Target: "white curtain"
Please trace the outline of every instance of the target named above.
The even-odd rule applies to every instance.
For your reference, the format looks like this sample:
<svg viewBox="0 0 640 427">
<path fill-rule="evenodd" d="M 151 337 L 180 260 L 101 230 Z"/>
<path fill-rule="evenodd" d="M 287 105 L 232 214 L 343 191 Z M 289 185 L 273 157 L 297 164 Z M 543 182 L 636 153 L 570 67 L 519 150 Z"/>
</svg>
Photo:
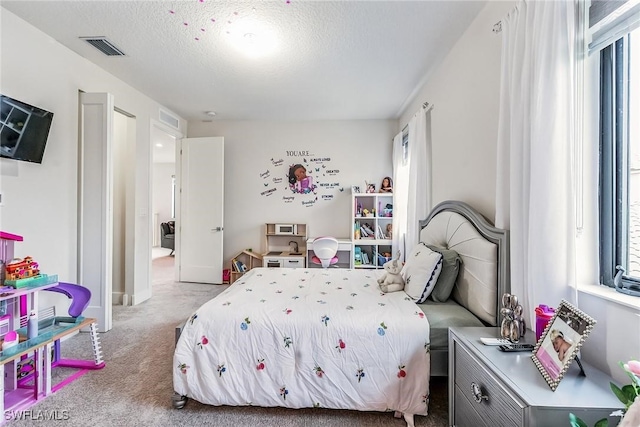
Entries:
<svg viewBox="0 0 640 427">
<path fill-rule="evenodd" d="M 405 158 L 402 143 L 402 132 L 394 138 L 394 217 L 393 224 L 394 234 L 393 245 L 394 255 L 398 249 L 405 256 L 419 241 L 419 221 L 426 218 L 431 208 L 431 106 L 420 108 L 408 124 L 408 145 Z"/>
<path fill-rule="evenodd" d="M 575 286 L 575 204 L 573 164 L 574 142 L 573 125 L 574 121 L 575 47 L 575 5 L 573 1 L 554 2 L 522 1 L 502 21 L 502 66 L 497 165 L 496 226 L 511 230 L 511 292 L 519 297 L 530 326 L 534 324 L 534 310 L 538 303 L 556 307 L 562 298 L 575 303 L 575 295 L 571 288 Z"/>
</svg>

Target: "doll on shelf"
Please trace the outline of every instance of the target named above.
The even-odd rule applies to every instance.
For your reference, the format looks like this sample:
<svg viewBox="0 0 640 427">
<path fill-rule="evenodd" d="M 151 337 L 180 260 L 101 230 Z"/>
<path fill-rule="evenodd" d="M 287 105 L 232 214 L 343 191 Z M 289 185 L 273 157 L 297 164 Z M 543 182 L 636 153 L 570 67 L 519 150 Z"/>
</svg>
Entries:
<svg viewBox="0 0 640 427">
<path fill-rule="evenodd" d="M 385 193 L 391 193 L 393 190 L 392 186 L 393 188 L 392 180 L 391 178 L 387 176 L 388 177 L 383 178 L 380 188 L 380 192 Z"/>
</svg>

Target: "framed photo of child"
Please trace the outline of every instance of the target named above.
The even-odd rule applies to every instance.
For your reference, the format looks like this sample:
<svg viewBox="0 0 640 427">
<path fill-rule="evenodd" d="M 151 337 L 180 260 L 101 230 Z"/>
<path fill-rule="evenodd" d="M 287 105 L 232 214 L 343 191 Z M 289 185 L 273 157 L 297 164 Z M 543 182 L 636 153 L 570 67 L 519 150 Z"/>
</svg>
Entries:
<svg viewBox="0 0 640 427">
<path fill-rule="evenodd" d="M 553 318 L 551 318 L 533 350 L 532 359 L 540 372 L 552 390 L 555 391 L 570 365 L 576 357 L 579 350 L 596 323 L 594 319 L 566 301 L 562 300 Z"/>
</svg>

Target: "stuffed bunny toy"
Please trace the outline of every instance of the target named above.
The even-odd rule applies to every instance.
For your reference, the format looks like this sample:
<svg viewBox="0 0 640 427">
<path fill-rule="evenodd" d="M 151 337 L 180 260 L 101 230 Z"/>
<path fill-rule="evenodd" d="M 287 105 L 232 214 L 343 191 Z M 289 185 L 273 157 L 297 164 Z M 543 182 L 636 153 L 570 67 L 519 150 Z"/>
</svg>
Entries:
<svg viewBox="0 0 640 427">
<path fill-rule="evenodd" d="M 400 254 L 399 250 L 395 258 L 387 262 L 383 266 L 385 273 L 377 280 L 382 291 L 386 293 L 399 291 L 404 289 L 405 282 L 403 278 L 400 274 L 403 266 L 399 259 L 401 254 Z"/>
</svg>

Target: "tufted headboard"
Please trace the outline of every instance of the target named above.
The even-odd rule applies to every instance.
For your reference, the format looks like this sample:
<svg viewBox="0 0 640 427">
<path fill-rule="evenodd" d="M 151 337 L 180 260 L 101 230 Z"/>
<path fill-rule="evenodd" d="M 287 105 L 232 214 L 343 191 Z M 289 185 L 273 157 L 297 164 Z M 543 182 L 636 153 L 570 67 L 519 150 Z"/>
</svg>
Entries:
<svg viewBox="0 0 640 427">
<path fill-rule="evenodd" d="M 464 202 L 456 201 L 444 201 L 437 205 L 426 220 L 420 221 L 420 241 L 426 244 L 434 245 L 456 251 L 463 261 L 451 296 L 457 303 L 463 306 L 488 325 L 495 326 L 499 325 L 502 294 L 510 291 L 509 250 L 509 232 L 495 227 L 473 208 Z"/>
</svg>

